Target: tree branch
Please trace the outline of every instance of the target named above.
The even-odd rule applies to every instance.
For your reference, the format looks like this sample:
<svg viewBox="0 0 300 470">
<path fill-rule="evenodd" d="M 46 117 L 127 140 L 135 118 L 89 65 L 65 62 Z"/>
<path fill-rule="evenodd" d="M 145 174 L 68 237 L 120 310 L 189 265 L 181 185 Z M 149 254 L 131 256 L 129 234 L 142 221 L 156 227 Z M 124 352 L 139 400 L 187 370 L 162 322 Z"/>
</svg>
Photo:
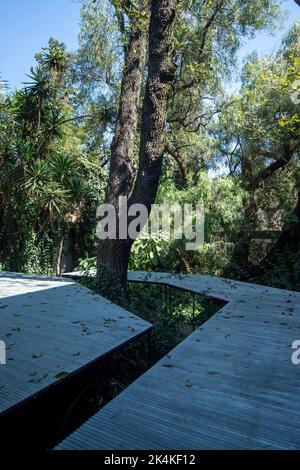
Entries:
<svg viewBox="0 0 300 470">
<path fill-rule="evenodd" d="M 176 161 L 179 167 L 182 179 L 186 182 L 187 176 L 187 169 L 186 162 L 183 156 L 179 151 L 179 149 L 174 146 L 169 142 L 166 142 L 165 149 L 168 154 Z"/>
</svg>

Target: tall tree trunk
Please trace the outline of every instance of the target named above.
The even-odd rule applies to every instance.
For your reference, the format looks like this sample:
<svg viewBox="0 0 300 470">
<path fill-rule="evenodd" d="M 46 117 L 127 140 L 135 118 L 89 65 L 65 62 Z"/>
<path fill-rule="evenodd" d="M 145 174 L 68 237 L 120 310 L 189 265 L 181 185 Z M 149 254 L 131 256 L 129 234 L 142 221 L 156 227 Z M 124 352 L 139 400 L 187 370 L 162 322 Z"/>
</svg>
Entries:
<svg viewBox="0 0 300 470">
<path fill-rule="evenodd" d="M 250 247 L 253 236 L 253 233 L 257 227 L 257 213 L 258 209 L 254 191 L 244 209 L 243 220 L 240 228 L 236 234 L 234 248 L 230 264 L 225 273 L 225 275 L 233 275 L 239 278 L 243 278 L 247 272 L 250 265 L 249 257 L 250 253 Z"/>
<path fill-rule="evenodd" d="M 1 261 L 4 266 L 4 269 L 11 271 L 16 271 L 20 270 L 18 252 L 17 247 L 16 234 L 18 233 L 18 229 L 15 218 L 13 216 L 14 209 L 9 203 L 7 208 L 3 211 L 3 215 L 2 222 L 3 226 L 1 227 L 2 235 L 2 257 Z"/>
<path fill-rule="evenodd" d="M 163 155 L 165 144 L 165 123 L 169 96 L 175 73 L 174 49 L 173 30 L 176 16 L 175 5 L 176 0 L 151 1 L 151 14 L 149 30 L 149 56 L 148 73 L 142 115 L 141 133 L 139 157 L 139 169 L 132 193 L 128 202 L 128 207 L 136 203 L 145 205 L 149 212 L 155 200 L 161 174 Z M 100 276 L 102 267 L 104 265 L 110 268 L 125 286 L 129 259 L 133 240 L 127 238 L 112 240 L 108 239 L 99 243 L 98 256 L 98 272 Z M 124 192 L 116 191 L 115 187 L 126 188 L 125 194 L 130 194 L 127 190 L 127 183 L 123 186 L 119 184 L 120 180 L 126 181 L 127 168 L 124 164 L 119 166 L 121 172 L 111 171 L 110 180 L 108 187 L 107 200 L 115 203 L 115 197 L 124 194 Z M 127 127 L 127 123 L 123 122 L 123 127 Z"/>
<path fill-rule="evenodd" d="M 152 0 L 152 11 L 150 24 L 149 43 L 149 68 L 144 101 L 142 117 L 141 138 L 139 158 L 139 167 L 137 176 L 132 194 L 130 198 L 129 205 L 137 203 L 145 205 L 150 213 L 151 206 L 155 201 L 162 169 L 163 154 L 165 146 L 165 139 L 166 135 L 165 128 L 167 109 L 171 88 L 175 75 L 174 41 L 173 34 L 176 13 L 175 6 L 176 0 L 163 0 L 159 2 Z"/>
<path fill-rule="evenodd" d="M 64 236 L 65 235 L 61 234 L 58 245 L 58 252 L 56 262 L 56 276 L 61 276 L 62 268 L 62 260 L 64 244 Z"/>
<path fill-rule="evenodd" d="M 131 30 L 128 46 L 125 48 L 126 52 L 124 68 L 117 121 L 115 132 L 111 147 L 111 152 L 109 176 L 105 197 L 105 203 L 109 203 L 113 205 L 118 213 L 119 209 L 119 196 L 128 196 L 132 188 L 134 176 L 134 165 L 133 161 L 134 151 L 134 145 L 138 121 L 140 113 L 140 103 L 148 41 L 148 27 L 142 27 L 136 19 L 132 19 Z M 114 255 L 115 251 L 118 251 L 117 244 L 118 240 L 113 240 L 107 239 L 98 241 L 98 264 L 97 271 L 100 276 L 102 272 L 103 265 L 108 266 L 120 278 L 124 278 L 124 266 L 129 262 L 122 258 L 121 253 Z M 143 0 L 141 6 L 141 13 L 149 13 L 149 0 Z"/>
<path fill-rule="evenodd" d="M 294 219 L 294 221 L 290 226 L 283 230 L 281 234 L 273 247 L 265 257 L 260 263 L 259 265 L 251 268 L 250 273 L 251 277 L 256 276 L 260 276 L 273 268 L 276 264 L 278 257 L 282 255 L 287 250 L 292 251 L 297 257 L 300 247 L 300 191 L 298 191 L 298 195 L 297 202 L 292 214 Z"/>
<path fill-rule="evenodd" d="M 147 48 L 148 30 L 147 26 L 141 26 L 140 22 L 134 17 L 132 21 L 130 38 L 126 53 L 120 98 L 118 115 L 115 132 L 111 147 L 111 153 L 109 177 L 106 193 L 106 202 L 111 203 L 117 206 L 119 196 L 128 195 L 131 190 L 134 176 L 133 151 L 139 114 L 139 106 L 144 73 Z M 142 0 L 141 5 L 141 13 L 145 14 L 149 13 L 149 0 Z"/>
<path fill-rule="evenodd" d="M 252 272 L 258 268 L 251 265 L 249 258 L 251 241 L 252 241 L 254 232 L 258 227 L 258 205 L 257 201 L 260 197 L 257 191 L 263 191 L 265 182 L 276 172 L 287 166 L 291 160 L 297 147 L 294 142 L 284 143 L 281 155 L 265 168 L 257 175 L 253 177 L 251 163 L 253 156 L 243 159 L 242 174 L 244 183 L 244 187 L 250 195 L 250 200 L 247 204 L 244 210 L 244 219 L 236 236 L 235 245 L 232 257 L 230 264 L 226 270 L 225 275 L 238 277 L 241 279 L 247 279 Z M 271 155 L 273 159 L 275 157 Z"/>
<path fill-rule="evenodd" d="M 133 161 L 134 151 L 134 145 L 137 127 L 140 111 L 140 100 L 144 74 L 148 40 L 148 27 L 142 27 L 136 19 L 132 19 L 131 32 L 128 46 L 125 48 L 126 52 L 124 68 L 117 121 L 115 132 L 111 147 L 111 154 L 109 176 L 105 198 L 105 203 L 113 204 L 118 214 L 119 208 L 119 196 L 128 196 L 132 188 L 134 176 L 134 165 Z M 118 241 L 106 239 L 98 241 L 98 275 L 102 273 L 103 264 L 107 266 L 120 278 L 124 278 L 124 267 L 129 260 L 122 259 L 121 253 L 115 256 L 113 253 L 119 249 L 115 246 Z M 149 13 L 149 0 L 143 0 L 141 6 L 141 13 Z"/>
</svg>

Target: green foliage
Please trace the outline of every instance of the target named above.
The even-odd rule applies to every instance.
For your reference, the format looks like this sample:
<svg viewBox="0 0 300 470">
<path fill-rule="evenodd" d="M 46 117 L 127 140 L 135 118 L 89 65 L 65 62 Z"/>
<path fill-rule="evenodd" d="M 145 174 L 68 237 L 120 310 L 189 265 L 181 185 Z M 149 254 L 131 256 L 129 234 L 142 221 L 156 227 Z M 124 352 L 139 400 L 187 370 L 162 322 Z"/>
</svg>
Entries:
<svg viewBox="0 0 300 470">
<path fill-rule="evenodd" d="M 80 281 L 85 285 L 99 294 L 105 297 L 111 301 L 118 304 L 126 309 L 128 302 L 124 286 L 121 285 L 112 270 L 111 270 L 106 266 L 102 265 L 99 275 L 95 276 L 94 270 L 96 267 L 96 260 L 92 258 L 86 260 L 82 260 L 80 264 L 81 267 L 84 271 L 84 268 L 88 268 L 86 272 L 82 273 L 87 275 L 84 275 Z"/>
<path fill-rule="evenodd" d="M 95 292 L 103 296 L 134 313 L 145 320 L 151 323 L 154 327 L 151 337 L 151 350 L 152 360 L 155 362 L 164 356 L 195 329 L 199 327 L 219 309 L 225 304 L 223 302 L 210 299 L 200 295 L 196 295 L 194 299 L 190 293 L 176 289 L 169 289 L 163 286 L 147 284 L 131 283 L 128 286 L 128 292 L 125 294 L 122 288 L 117 282 L 113 274 L 105 267 L 100 278 L 88 275 L 81 278 L 80 282 Z M 82 265 L 90 268 L 92 260 Z"/>
<path fill-rule="evenodd" d="M 276 265 L 271 268 L 268 272 L 263 275 L 251 279 L 251 282 L 262 284 L 278 288 L 299 291 L 300 293 L 300 252 L 297 253 L 288 251 L 283 254 L 279 253 L 276 260 Z"/>
<path fill-rule="evenodd" d="M 159 235 L 138 239 L 133 246 L 130 262 L 130 269 L 135 270 L 183 272 L 194 272 L 219 275 L 223 273 L 225 268 L 230 262 L 232 251 L 232 239 L 236 226 L 240 220 L 245 192 L 241 187 L 237 178 L 219 178 L 211 179 L 204 172 L 199 175 L 199 185 L 178 191 L 171 179 L 165 181 L 160 188 L 156 203 L 173 204 L 178 204 L 183 208 L 184 203 L 203 206 L 205 215 L 205 244 L 195 251 L 186 251 L 185 246 L 186 240 L 171 240 Z"/>
<path fill-rule="evenodd" d="M 81 259 L 79 261 L 79 266 L 81 270 L 82 271 L 87 273 L 91 271 L 95 272 L 97 267 L 97 258 L 95 257 L 91 257 L 93 258 L 89 258 Z"/>
<path fill-rule="evenodd" d="M 162 236 L 157 236 L 153 235 L 146 238 L 140 238 L 136 240 L 132 248 L 129 269 L 135 270 L 154 271 L 162 271 L 170 267 L 169 265 L 168 252 L 168 240 Z"/>
<path fill-rule="evenodd" d="M 162 179 L 156 202 L 160 204 L 202 204 L 205 211 L 205 244 L 194 252 L 185 251 L 185 240 L 169 240 L 163 237 L 140 238 L 133 244 L 129 268 L 136 270 L 202 273 L 248 277 L 247 264 L 258 264 L 274 243 L 283 227 L 288 227 L 299 186 L 299 144 L 300 130 L 299 105 L 296 101 L 300 76 L 300 27 L 295 24 L 277 52 L 267 57 L 259 58 L 252 53 L 245 62 L 240 93 L 226 93 L 226 80 L 230 79 L 235 69 L 237 52 L 243 41 L 262 29 L 272 30 L 282 18 L 279 0 L 265 0 L 242 2 L 238 0 L 181 0 L 177 2 L 179 19 L 175 30 L 177 71 L 167 116 L 167 142 Z M 57 270 L 61 241 L 69 239 L 73 252 L 73 267 L 80 261 L 81 268 L 87 271 L 96 267 L 96 249 L 95 218 L 96 208 L 103 198 L 109 170 L 110 146 L 116 120 L 124 60 L 130 28 L 138 23 L 141 29 L 148 26 L 149 16 L 139 10 L 140 1 L 82 0 L 81 23 L 78 52 L 70 55 L 63 44 L 51 37 L 48 46 L 36 55 L 37 65 L 31 69 L 24 88 L 10 93 L 5 88 L 5 82 L 0 81 L 0 233 L 1 268 L 6 269 L 50 274 Z M 299 266 L 295 253 L 278 254 L 278 264 L 273 270 L 256 280 L 280 287 L 299 289 Z M 131 308 L 160 324 L 158 331 L 163 335 L 165 303 L 159 298 L 154 310 L 148 306 L 153 302 L 146 292 L 138 290 L 133 295 Z M 111 299 L 128 305 L 125 294 L 120 301 L 119 286 L 109 272 L 104 272 L 101 282 L 87 279 L 88 284 Z M 278 231 L 265 240 L 256 237 L 255 232 L 271 229 Z M 237 257 L 238 269 L 233 269 L 237 247 L 245 245 L 244 256 Z M 289 158 L 277 171 L 263 174 L 271 165 Z M 178 311 L 190 316 L 184 302 L 176 299 Z M 177 337 L 176 326 L 170 322 L 168 335 Z M 135 145 L 135 161 L 138 153 L 138 136 Z"/>
<path fill-rule="evenodd" d="M 69 86 L 68 73 L 69 55 L 62 44 L 51 38 L 48 48 L 44 48 L 37 58 L 39 64 L 36 69 L 31 69 L 30 80 L 23 89 L 7 95 L 1 106 L 0 113 L 0 160 L 1 176 L 0 209 L 1 223 L 0 246 L 3 266 L 7 269 L 21 271 L 53 273 L 57 268 L 61 240 L 70 237 L 76 238 L 76 231 L 79 234 L 85 224 L 89 230 L 91 225 L 90 211 L 95 211 L 101 194 L 102 180 L 98 177 L 106 172 L 98 169 L 98 156 L 89 155 L 83 146 L 85 133 L 74 117 L 75 113 L 71 102 L 72 90 Z M 86 240 L 81 236 L 80 252 L 94 245 L 95 241 L 90 239 L 90 232 Z"/>
</svg>

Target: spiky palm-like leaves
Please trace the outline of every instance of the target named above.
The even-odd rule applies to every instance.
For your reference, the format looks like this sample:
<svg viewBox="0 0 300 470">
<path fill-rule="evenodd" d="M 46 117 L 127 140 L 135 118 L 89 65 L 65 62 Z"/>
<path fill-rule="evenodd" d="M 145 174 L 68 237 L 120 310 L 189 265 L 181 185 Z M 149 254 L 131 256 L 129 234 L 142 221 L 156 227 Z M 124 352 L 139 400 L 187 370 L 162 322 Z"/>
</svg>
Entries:
<svg viewBox="0 0 300 470">
<path fill-rule="evenodd" d="M 51 179 L 51 174 L 49 166 L 46 161 L 38 159 L 32 163 L 29 167 L 26 172 L 26 176 L 24 184 L 24 188 L 29 195 L 38 195 L 40 196 L 43 192 L 44 188 Z"/>
<path fill-rule="evenodd" d="M 59 110 L 55 109 L 51 109 L 44 119 L 43 128 L 44 134 L 52 137 L 53 138 L 57 138 L 59 139 L 63 137 L 64 133 L 63 125 L 64 125 L 66 118 L 66 116 Z"/>
<path fill-rule="evenodd" d="M 38 259 L 37 252 L 44 256 L 44 242 L 50 245 L 52 260 L 46 267 L 51 266 L 59 244 L 61 253 L 61 241 L 81 215 L 83 201 L 90 190 L 82 179 L 82 171 L 89 173 L 82 160 L 81 134 L 77 132 L 77 124 L 73 117 L 75 113 L 70 104 L 67 76 L 68 57 L 60 44 L 53 40 L 37 59 L 39 64 L 36 68 L 31 70 L 23 89 L 6 95 L 0 103 L 0 254 L 7 269 L 23 270 L 26 258 L 31 263 Z"/>
<path fill-rule="evenodd" d="M 78 163 L 70 155 L 64 154 L 58 154 L 53 157 L 50 163 L 52 171 L 56 181 L 63 183 L 69 183 L 74 177 L 78 176 Z"/>
<path fill-rule="evenodd" d="M 45 185 L 39 199 L 41 206 L 49 211 L 50 219 L 51 217 L 52 221 L 55 215 L 63 215 L 64 210 L 68 208 L 70 203 L 69 196 L 69 192 L 61 187 L 57 182 L 50 182 L 46 185 Z"/>
<path fill-rule="evenodd" d="M 48 47 L 42 49 L 42 53 L 36 54 L 36 58 L 43 68 L 48 71 L 52 73 L 53 72 L 56 74 L 61 74 L 65 73 L 68 67 L 68 62 L 69 56 L 67 52 L 64 44 L 60 42 L 53 38 L 50 38 Z"/>
<path fill-rule="evenodd" d="M 26 75 L 32 80 L 29 82 L 24 82 L 26 89 L 29 93 L 32 96 L 45 100 L 51 97 L 51 90 L 49 82 L 49 77 L 47 72 L 40 65 L 35 69 L 31 67 L 31 75 Z"/>
</svg>

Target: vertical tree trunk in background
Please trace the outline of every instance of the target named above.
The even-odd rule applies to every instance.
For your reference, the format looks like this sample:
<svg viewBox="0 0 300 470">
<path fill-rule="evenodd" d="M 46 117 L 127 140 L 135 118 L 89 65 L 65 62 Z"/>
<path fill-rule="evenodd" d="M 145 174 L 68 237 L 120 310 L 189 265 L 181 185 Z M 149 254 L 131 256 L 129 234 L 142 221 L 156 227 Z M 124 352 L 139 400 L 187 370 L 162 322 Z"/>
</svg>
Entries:
<svg viewBox="0 0 300 470">
<path fill-rule="evenodd" d="M 149 54 L 148 75 L 143 106 L 139 158 L 139 169 L 132 193 L 129 199 L 128 207 L 135 203 L 143 204 L 150 210 L 155 200 L 161 174 L 163 154 L 165 143 L 165 123 L 169 96 L 175 73 L 174 56 L 174 45 L 173 32 L 176 14 L 175 7 L 176 0 L 151 1 L 151 13 L 149 31 Z M 98 275 L 100 275 L 103 264 L 111 269 L 123 284 L 126 283 L 129 258 L 133 239 L 99 241 L 98 256 Z M 128 156 L 123 154 L 119 160 L 113 154 L 111 159 L 118 162 L 117 168 L 112 168 L 110 174 L 106 200 L 115 204 L 115 198 L 124 194 L 129 194 L 132 184 L 132 175 L 127 166 Z M 132 122 L 123 120 L 116 132 L 121 133 L 126 130 L 129 134 L 133 131 Z M 126 97 L 121 96 L 120 108 Z M 127 68 L 123 80 L 126 80 Z M 133 102 L 131 106 L 136 107 Z"/>
<path fill-rule="evenodd" d="M 165 126 L 168 102 L 175 75 L 174 40 L 173 35 L 176 14 L 175 5 L 175 0 L 163 0 L 159 2 L 153 0 L 152 3 L 149 40 L 149 65 L 142 117 L 141 137 L 139 157 L 139 167 L 137 176 L 132 194 L 130 198 L 129 204 L 141 203 L 145 205 L 149 211 L 155 200 L 159 184 L 162 168 L 163 154 L 165 146 Z"/>
<path fill-rule="evenodd" d="M 111 153 L 109 177 L 106 193 L 106 202 L 117 205 L 119 196 L 124 195 L 128 195 L 131 190 L 134 176 L 133 151 L 139 114 L 139 107 L 145 64 L 145 59 L 147 50 L 148 26 L 141 27 L 138 20 L 132 20 L 131 32 L 125 60 L 117 121 L 115 132 L 111 147 Z M 149 11 L 148 0 L 142 0 L 141 5 L 141 13 L 147 14 Z"/>
<path fill-rule="evenodd" d="M 259 174 L 253 177 L 252 174 L 251 162 L 246 159 L 243 161 L 242 172 L 244 181 L 248 182 L 245 188 L 250 195 L 250 200 L 247 204 L 244 210 L 244 219 L 236 236 L 235 245 L 232 257 L 230 264 L 225 272 L 225 275 L 234 276 L 244 280 L 252 276 L 253 272 L 258 270 L 258 267 L 252 265 L 249 258 L 251 242 L 253 238 L 253 232 L 257 229 L 259 204 L 258 203 L 259 196 L 258 191 L 263 191 L 263 185 L 274 173 L 286 167 L 292 159 L 297 146 L 292 142 L 288 142 L 284 144 L 281 154 L 276 160 L 274 155 L 274 161 L 260 172 Z"/>
<path fill-rule="evenodd" d="M 20 264 L 20 250 L 18 250 L 18 228 L 16 220 L 17 219 L 13 216 L 14 212 L 14 207 L 8 202 L 7 207 L 3 210 L 2 221 L 1 219 L 2 225 L 1 229 L 2 233 L 2 239 L 1 262 L 5 270 L 18 272 L 23 268 Z"/>
<path fill-rule="evenodd" d="M 261 262 L 258 266 L 252 268 L 250 272 L 251 276 L 258 276 L 262 275 L 271 269 L 276 265 L 277 258 L 285 252 L 285 250 L 289 250 L 291 253 L 295 253 L 295 256 L 297 256 L 300 248 L 300 191 L 298 191 L 297 202 L 292 214 L 294 219 L 294 220 L 290 227 L 284 229 L 273 247 Z"/>
<path fill-rule="evenodd" d="M 236 235 L 234 248 L 230 264 L 227 273 L 225 271 L 225 275 L 232 275 L 234 272 L 235 277 L 242 278 L 246 275 L 250 264 L 249 258 L 250 252 L 250 247 L 254 232 L 257 227 L 257 215 L 258 209 L 255 194 L 255 190 L 244 208 L 243 220 L 240 228 Z"/>
<path fill-rule="evenodd" d="M 133 161 L 134 151 L 134 145 L 138 121 L 140 112 L 139 107 L 145 67 L 145 60 L 147 51 L 148 39 L 148 27 L 141 28 L 140 24 L 133 20 L 131 26 L 131 30 L 128 47 L 126 47 L 126 54 L 121 89 L 119 108 L 115 133 L 111 147 L 111 154 L 109 176 L 105 197 L 105 203 L 113 204 L 118 213 L 118 198 L 121 196 L 128 196 L 132 188 L 134 173 L 134 165 Z M 117 259 L 114 264 L 114 253 L 117 240 L 99 240 L 98 245 L 98 273 L 100 276 L 103 265 L 106 265 L 120 277 L 119 268 L 118 263 L 125 264 Z M 149 0 L 143 0 L 141 6 L 141 13 L 149 13 Z"/>
<path fill-rule="evenodd" d="M 62 268 L 62 260 L 64 244 L 64 235 L 62 234 L 59 240 L 58 247 L 58 253 L 56 263 L 56 274 L 57 276 L 61 276 Z"/>
</svg>

